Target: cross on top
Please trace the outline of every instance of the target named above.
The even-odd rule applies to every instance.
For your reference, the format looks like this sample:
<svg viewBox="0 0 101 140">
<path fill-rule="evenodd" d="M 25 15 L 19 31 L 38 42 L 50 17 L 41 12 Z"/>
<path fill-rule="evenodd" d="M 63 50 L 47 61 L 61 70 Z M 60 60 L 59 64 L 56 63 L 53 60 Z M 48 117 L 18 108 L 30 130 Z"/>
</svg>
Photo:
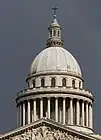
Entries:
<svg viewBox="0 0 101 140">
<path fill-rule="evenodd" d="M 54 6 L 52 9 L 54 13 L 54 16 L 56 16 L 56 12 L 58 8 Z"/>
</svg>

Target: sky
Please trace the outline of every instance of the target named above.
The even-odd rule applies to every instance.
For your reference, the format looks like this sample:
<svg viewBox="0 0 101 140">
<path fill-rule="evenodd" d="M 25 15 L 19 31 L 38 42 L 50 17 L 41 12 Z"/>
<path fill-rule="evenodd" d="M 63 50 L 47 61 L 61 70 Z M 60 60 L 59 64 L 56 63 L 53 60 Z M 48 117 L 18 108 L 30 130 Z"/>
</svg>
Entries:
<svg viewBox="0 0 101 140">
<path fill-rule="evenodd" d="M 101 0 L 42 0 L 44 1 L 36 0 L 0 0 L 0 133 L 6 132 L 15 128 L 16 126 L 16 101 L 15 103 L 16 93 L 18 92 L 26 87 L 26 83 L 25 81 L 28 75 L 30 65 L 31 65 L 32 61 L 39 52 L 46 48 L 46 41 L 48 37 L 48 32 L 47 28 L 52 21 L 52 8 L 55 4 L 58 7 L 57 18 L 62 28 L 62 37 L 64 41 L 64 47 L 74 55 L 78 61 L 82 70 L 85 83 L 85 88 L 89 89 L 93 93 L 94 99 L 94 129 L 96 133 L 101 133 L 101 113 L 100 109 L 101 103 L 101 95 L 100 91 L 101 77 Z"/>
</svg>

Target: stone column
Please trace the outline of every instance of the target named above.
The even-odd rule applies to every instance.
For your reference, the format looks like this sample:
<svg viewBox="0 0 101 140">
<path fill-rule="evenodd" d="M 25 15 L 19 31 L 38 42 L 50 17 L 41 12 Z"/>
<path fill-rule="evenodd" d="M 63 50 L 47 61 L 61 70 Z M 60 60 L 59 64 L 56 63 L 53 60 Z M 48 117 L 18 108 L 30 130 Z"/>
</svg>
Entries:
<svg viewBox="0 0 101 140">
<path fill-rule="evenodd" d="M 77 125 L 79 125 L 80 119 L 80 107 L 79 100 L 77 98 L 76 107 L 76 119 Z"/>
<path fill-rule="evenodd" d="M 69 105 L 68 103 L 68 107 L 69 106 L 68 110 L 68 114 L 67 123 L 70 124 L 71 124 L 70 120 L 71 122 L 70 113 L 70 103 L 68 98 Z"/>
<path fill-rule="evenodd" d="M 55 101 L 55 119 L 57 123 L 58 121 L 58 98 L 56 96 Z"/>
<path fill-rule="evenodd" d="M 86 102 L 86 127 L 88 127 L 88 120 L 89 122 L 88 113 L 88 102 Z"/>
<path fill-rule="evenodd" d="M 23 102 L 23 127 L 25 124 L 25 102 Z"/>
<path fill-rule="evenodd" d="M 30 122 L 30 100 L 28 100 L 28 125 Z"/>
<path fill-rule="evenodd" d="M 52 36 L 53 38 L 54 31 L 52 28 Z"/>
<path fill-rule="evenodd" d="M 48 115 L 48 119 L 50 119 L 50 98 L 48 98 L 48 111 L 47 109 Z"/>
<path fill-rule="evenodd" d="M 92 106 L 93 105 L 89 104 L 89 126 L 92 130 L 93 125 L 92 114 Z"/>
<path fill-rule="evenodd" d="M 82 120 L 81 123 L 83 127 L 84 125 L 84 119 L 85 121 L 84 114 L 84 101 L 82 101 Z"/>
<path fill-rule="evenodd" d="M 32 121 L 36 121 L 36 99 L 34 99 L 33 104 L 33 110 L 34 118 L 33 116 L 34 120 Z"/>
<path fill-rule="evenodd" d="M 19 111 L 20 117 L 20 127 L 22 124 L 22 104 L 19 105 L 20 109 L 20 113 Z"/>
<path fill-rule="evenodd" d="M 73 122 L 73 99 L 70 99 L 70 123 L 72 126 Z"/>
<path fill-rule="evenodd" d="M 62 111 L 63 105 L 63 101 L 62 104 L 60 99 L 59 106 L 59 122 L 62 123 L 63 121 L 62 120 L 62 115 L 63 117 L 62 113 L 63 115 Z"/>
<path fill-rule="evenodd" d="M 43 118 L 43 98 L 41 98 L 40 101 L 40 118 Z"/>
<path fill-rule="evenodd" d="M 63 98 L 63 124 L 65 124 L 66 118 L 66 98 Z"/>
<path fill-rule="evenodd" d="M 20 115 L 19 111 L 20 113 L 19 107 L 19 103 L 17 106 L 17 128 L 19 125 L 19 120 L 20 116 L 18 115 Z"/>
</svg>

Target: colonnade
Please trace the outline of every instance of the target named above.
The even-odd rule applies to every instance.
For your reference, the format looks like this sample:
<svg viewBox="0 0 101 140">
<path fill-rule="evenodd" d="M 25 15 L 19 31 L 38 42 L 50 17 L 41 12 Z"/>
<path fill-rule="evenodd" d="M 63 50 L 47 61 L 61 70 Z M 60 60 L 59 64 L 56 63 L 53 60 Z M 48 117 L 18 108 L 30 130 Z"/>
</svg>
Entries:
<svg viewBox="0 0 101 140">
<path fill-rule="evenodd" d="M 52 119 L 65 125 L 66 124 L 81 126 L 88 127 L 88 128 L 92 128 L 93 126 L 92 121 L 93 123 L 92 116 L 92 104 L 86 101 L 76 99 L 68 98 L 53 97 L 51 98 L 39 98 L 22 102 L 17 105 L 17 125 L 20 126 L 27 124 L 28 124 L 44 117 L 49 118 L 47 119 Z"/>
</svg>

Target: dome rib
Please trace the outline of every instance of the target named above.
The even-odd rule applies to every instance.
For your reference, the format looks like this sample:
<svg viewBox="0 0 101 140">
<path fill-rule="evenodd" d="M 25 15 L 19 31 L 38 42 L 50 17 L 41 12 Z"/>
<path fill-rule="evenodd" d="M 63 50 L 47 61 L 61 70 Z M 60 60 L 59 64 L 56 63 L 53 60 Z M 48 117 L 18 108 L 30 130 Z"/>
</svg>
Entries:
<svg viewBox="0 0 101 140">
<path fill-rule="evenodd" d="M 32 75 L 33 73 L 48 72 L 46 73 L 50 72 L 54 72 L 58 71 L 62 72 L 66 72 L 77 75 L 77 76 L 81 76 L 82 77 L 81 71 L 79 66 L 76 60 L 72 55 L 71 53 L 70 53 L 65 49 L 61 47 L 51 47 L 47 48 L 41 52 L 40 52 L 38 56 L 34 59 L 30 68 L 30 72 L 29 75 Z"/>
<path fill-rule="evenodd" d="M 63 55 L 64 53 L 64 58 L 66 62 L 66 64 L 68 64 L 65 53 L 62 49 Z M 68 72 L 68 67 L 67 70 Z M 66 65 L 66 67 L 67 67 L 67 66 Z"/>
</svg>

